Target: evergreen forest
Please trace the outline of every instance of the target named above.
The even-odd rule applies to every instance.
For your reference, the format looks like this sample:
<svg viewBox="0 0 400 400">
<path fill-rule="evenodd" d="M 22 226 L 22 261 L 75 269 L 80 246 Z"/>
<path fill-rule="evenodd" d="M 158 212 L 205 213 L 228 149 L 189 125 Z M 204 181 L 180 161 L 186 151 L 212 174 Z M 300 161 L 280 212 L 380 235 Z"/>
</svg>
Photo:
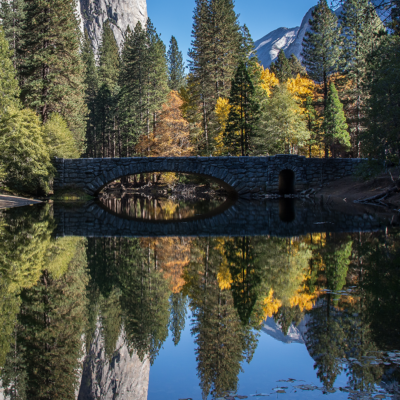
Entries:
<svg viewBox="0 0 400 400">
<path fill-rule="evenodd" d="M 121 49 L 117 44 L 110 19 L 104 25 L 99 49 L 95 52 L 87 31 L 81 32 L 74 0 L 55 0 L 50 3 L 37 0 L 2 0 L 0 10 L 0 185 L 20 193 L 45 194 L 50 191 L 55 172 L 51 158 L 103 157 L 202 156 L 247 156 L 285 154 L 297 154 L 309 157 L 362 157 L 371 159 L 380 166 L 398 164 L 400 155 L 398 124 L 400 92 L 397 78 L 400 64 L 399 2 L 390 2 L 389 17 L 382 20 L 369 0 L 345 0 L 333 5 L 326 0 L 319 0 L 313 11 L 300 60 L 282 50 L 268 69 L 259 64 L 248 27 L 240 24 L 233 0 L 196 0 L 193 16 L 192 42 L 186 63 L 175 36 L 166 45 L 149 18 L 146 24 L 127 27 Z M 334 12 L 339 5 L 342 11 Z"/>
</svg>

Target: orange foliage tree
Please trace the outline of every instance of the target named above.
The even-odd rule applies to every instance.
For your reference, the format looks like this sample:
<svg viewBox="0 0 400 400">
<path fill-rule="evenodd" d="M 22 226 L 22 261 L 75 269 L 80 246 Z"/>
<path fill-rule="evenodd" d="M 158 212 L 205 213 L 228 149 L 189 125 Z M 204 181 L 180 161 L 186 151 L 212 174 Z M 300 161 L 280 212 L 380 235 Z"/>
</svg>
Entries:
<svg viewBox="0 0 400 400">
<path fill-rule="evenodd" d="M 189 124 L 183 117 L 181 107 L 182 109 L 183 102 L 176 91 L 170 91 L 167 102 L 163 105 L 162 110 L 156 122 L 152 133 L 148 135 L 143 135 L 140 139 L 136 147 L 137 153 L 155 157 L 161 156 L 166 157 L 181 157 L 191 155 L 193 149 L 190 142 L 189 131 Z"/>
</svg>

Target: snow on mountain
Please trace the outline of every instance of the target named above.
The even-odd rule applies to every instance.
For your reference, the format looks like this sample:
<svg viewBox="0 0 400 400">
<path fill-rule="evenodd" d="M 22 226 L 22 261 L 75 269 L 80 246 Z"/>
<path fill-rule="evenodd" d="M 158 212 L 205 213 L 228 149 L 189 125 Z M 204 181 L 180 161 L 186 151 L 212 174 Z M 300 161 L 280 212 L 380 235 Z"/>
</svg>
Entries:
<svg viewBox="0 0 400 400">
<path fill-rule="evenodd" d="M 265 68 L 269 66 L 273 60 L 275 60 L 278 54 L 281 49 L 286 50 L 294 42 L 296 38 L 300 28 L 296 27 L 291 29 L 285 28 L 281 28 L 277 29 L 255 42 L 255 46 L 258 57 L 261 63 Z"/>
<path fill-rule="evenodd" d="M 289 57 L 293 54 L 300 60 L 302 60 L 301 54 L 303 48 L 302 44 L 305 34 L 310 28 L 310 21 L 314 7 L 312 7 L 305 15 L 300 26 L 295 28 L 278 28 L 255 42 L 256 53 L 259 59 L 264 68 L 268 68 L 272 62 L 276 59 L 280 50 L 283 49 L 287 57 Z M 378 7 L 377 11 L 383 21 L 388 18 L 388 11 Z M 377 6 L 381 4 L 382 0 L 371 0 Z M 339 16 L 342 9 L 341 7 L 335 10 L 336 15 Z"/>
</svg>

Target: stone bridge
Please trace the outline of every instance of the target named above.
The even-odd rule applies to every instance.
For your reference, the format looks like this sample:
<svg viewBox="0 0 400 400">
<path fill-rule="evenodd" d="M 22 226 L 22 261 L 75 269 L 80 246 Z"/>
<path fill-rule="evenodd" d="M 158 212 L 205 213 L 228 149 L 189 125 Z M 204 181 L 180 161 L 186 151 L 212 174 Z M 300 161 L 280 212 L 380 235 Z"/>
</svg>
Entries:
<svg viewBox="0 0 400 400">
<path fill-rule="evenodd" d="M 283 194 L 291 194 L 299 190 L 305 189 L 310 185 L 322 185 L 330 181 L 354 174 L 357 167 L 364 160 L 358 159 L 316 159 L 293 155 L 278 155 L 270 157 L 214 157 L 124 158 L 81 159 L 55 159 L 54 164 L 57 171 L 57 175 L 54 181 L 54 190 L 81 189 L 91 195 L 96 195 L 109 183 L 122 177 L 144 173 L 167 172 L 186 173 L 209 178 L 218 183 L 230 193 L 244 197 L 250 197 L 252 193 L 265 192 L 279 192 Z"/>
<path fill-rule="evenodd" d="M 219 236 L 223 237 L 256 236 L 297 237 L 308 233 L 329 232 L 360 232 L 377 230 L 398 222 L 398 220 L 389 222 L 381 219 L 375 215 L 375 211 L 366 206 L 348 207 L 344 210 L 333 207 L 305 203 L 291 199 L 282 199 L 278 201 L 266 202 L 257 202 L 240 199 L 215 215 L 205 215 L 201 217 L 175 221 L 155 221 L 124 217 L 110 211 L 100 203 L 92 201 L 83 206 L 71 207 L 65 207 L 61 204 L 54 203 L 54 214 L 57 224 L 55 232 L 55 237 L 71 236 L 94 237 L 207 237 Z"/>
</svg>

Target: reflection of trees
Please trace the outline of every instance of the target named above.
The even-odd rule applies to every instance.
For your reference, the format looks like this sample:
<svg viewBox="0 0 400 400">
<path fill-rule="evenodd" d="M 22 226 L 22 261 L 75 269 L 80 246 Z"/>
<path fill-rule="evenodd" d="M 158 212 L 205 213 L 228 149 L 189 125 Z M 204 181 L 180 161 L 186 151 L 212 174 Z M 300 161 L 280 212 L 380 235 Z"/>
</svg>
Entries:
<svg viewBox="0 0 400 400">
<path fill-rule="evenodd" d="M 357 249 L 359 253 L 356 262 L 357 273 L 364 296 L 365 310 L 367 314 L 367 318 L 371 325 L 372 334 L 379 347 L 385 350 L 400 349 L 400 261 L 400 235 L 395 233 L 387 234 L 382 232 L 374 234 L 368 241 L 364 236 L 364 244 L 359 237 Z"/>
<path fill-rule="evenodd" d="M 314 300 L 314 296 L 310 295 L 304 286 L 304 283 L 309 270 L 309 264 L 312 254 L 307 245 L 300 240 L 288 238 L 259 238 L 256 247 L 257 260 L 256 263 L 260 265 L 258 268 L 263 271 L 264 280 L 263 284 L 264 288 L 264 294 L 263 309 L 264 313 L 263 318 L 271 317 L 273 313 L 276 319 L 280 324 L 285 335 L 293 322 L 297 323 L 301 321 L 304 315 L 303 311 L 311 307 Z"/>
<path fill-rule="evenodd" d="M 382 371 L 380 367 L 366 363 L 365 357 L 378 349 L 372 339 L 369 323 L 366 318 L 365 295 L 362 291 L 350 297 L 342 297 L 338 292 L 345 286 L 351 261 L 352 250 L 354 246 L 354 241 L 349 235 L 327 234 L 325 245 L 315 250 L 315 258 L 320 260 L 320 273 L 326 288 L 334 292 L 327 295 L 318 301 L 318 306 L 308 313 L 310 318 L 307 324 L 307 346 L 314 359 L 318 377 L 327 389 L 332 389 L 337 376 L 343 371 L 342 358 L 351 358 L 357 361 L 348 363 L 347 370 L 349 377 L 349 382 L 353 389 L 369 391 L 378 381 Z M 360 253 L 357 260 L 360 261 Z"/>
<path fill-rule="evenodd" d="M 68 265 L 75 253 L 75 248 L 79 239 L 73 238 L 64 238 L 56 240 L 51 240 L 51 235 L 56 225 L 51 216 L 51 209 L 49 205 L 39 207 L 15 209 L 8 210 L 0 215 L 0 354 L 0 368 L 3 364 L 11 342 L 14 341 L 13 334 L 21 301 L 20 296 L 21 290 L 31 288 L 39 281 L 42 271 L 46 269 L 58 277 L 65 273 Z"/>
<path fill-rule="evenodd" d="M 85 320 L 86 290 L 87 279 L 86 272 L 86 261 L 84 245 L 82 241 L 77 247 L 74 258 L 68 263 L 68 269 L 61 276 L 58 271 L 53 272 L 49 269 L 43 270 L 36 285 L 21 292 L 22 303 L 15 332 L 15 344 L 9 353 L 7 362 L 8 368 L 4 369 L 2 376 L 4 384 L 7 388 L 6 393 L 10 398 L 45 399 L 75 399 L 75 392 L 78 382 L 79 359 L 81 354 L 81 335 Z"/>
<path fill-rule="evenodd" d="M 316 307 L 309 313 L 310 319 L 307 325 L 307 346 L 311 356 L 314 358 L 315 362 L 314 368 L 317 369 L 317 375 L 326 389 L 332 389 L 336 379 L 342 370 L 342 363 L 341 359 L 345 357 L 346 343 L 346 334 L 342 325 L 341 317 L 340 313 L 331 306 L 330 294 L 326 299 L 321 299 Z"/>
<path fill-rule="evenodd" d="M 162 271 L 156 269 L 152 263 L 149 256 L 145 251 L 141 251 L 133 261 L 126 253 L 120 273 L 120 282 L 122 297 L 122 306 L 123 318 L 127 342 L 131 351 L 136 351 L 142 361 L 145 356 L 149 356 L 151 362 L 153 362 L 168 334 L 169 306 L 168 298 L 169 294 L 168 282 L 163 278 Z"/>
<path fill-rule="evenodd" d="M 180 342 L 181 334 L 185 327 L 185 322 L 187 310 L 187 305 L 188 301 L 187 296 L 181 292 L 179 293 L 173 293 L 170 297 L 170 329 L 175 347 Z"/>
<path fill-rule="evenodd" d="M 166 198 L 150 198 L 134 195 L 128 195 L 124 194 L 120 199 L 112 197 L 108 198 L 102 198 L 101 201 L 107 208 L 118 214 L 132 218 L 151 220 L 177 220 L 194 217 L 200 214 L 204 214 L 218 207 L 221 202 L 213 200 L 205 200 L 198 202 L 176 201 Z"/>
<path fill-rule="evenodd" d="M 255 262 L 256 255 L 254 245 L 254 239 L 244 237 L 242 238 L 233 238 L 225 242 L 224 250 L 232 281 L 231 285 L 231 289 L 235 307 L 241 320 L 245 324 L 250 323 L 254 307 L 260 295 L 262 279 L 263 268 L 259 263 Z"/>
<path fill-rule="evenodd" d="M 164 279 L 162 270 L 158 269 L 156 253 L 151 249 L 150 242 L 142 242 L 138 239 L 124 238 L 103 238 L 99 239 L 89 239 L 88 250 L 89 268 L 92 280 L 91 280 L 89 293 L 94 302 L 98 303 L 97 307 L 92 303 L 89 314 L 91 330 L 92 335 L 95 329 L 96 313 L 99 312 L 102 326 L 102 333 L 105 343 L 107 355 L 110 357 L 113 353 L 123 324 L 128 347 L 131 351 L 135 351 L 142 360 L 148 355 L 153 362 L 168 334 L 169 302 L 168 303 L 169 289 L 168 281 Z"/>
<path fill-rule="evenodd" d="M 232 291 L 221 289 L 218 279 L 219 268 L 223 262 L 223 257 L 218 248 L 218 239 L 196 239 L 192 255 L 192 261 L 186 269 L 186 284 L 185 288 L 191 300 L 190 304 L 194 318 L 192 332 L 196 337 L 195 342 L 197 346 L 196 350 L 198 366 L 197 368 L 204 399 L 211 393 L 217 397 L 230 390 L 236 390 L 238 381 L 238 375 L 241 370 L 241 362 L 245 359 L 250 362 L 255 348 L 256 338 L 250 327 L 241 323 L 238 313 L 234 306 Z"/>
</svg>

